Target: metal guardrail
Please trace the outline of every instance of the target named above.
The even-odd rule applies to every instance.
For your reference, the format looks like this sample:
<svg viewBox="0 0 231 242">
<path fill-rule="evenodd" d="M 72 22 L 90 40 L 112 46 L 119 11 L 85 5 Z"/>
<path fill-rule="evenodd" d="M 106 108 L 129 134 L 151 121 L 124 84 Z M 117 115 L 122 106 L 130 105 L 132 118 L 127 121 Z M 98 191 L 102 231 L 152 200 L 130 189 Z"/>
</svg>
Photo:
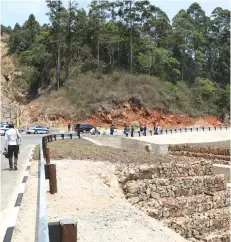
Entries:
<svg viewBox="0 0 231 242">
<path fill-rule="evenodd" d="M 44 148 L 44 139 L 47 137 L 55 137 L 55 140 L 65 139 L 65 137 L 70 137 L 68 138 L 75 139 L 80 137 L 76 134 L 70 133 L 60 134 L 54 134 L 46 135 L 42 137 L 40 143 L 39 164 L 39 186 L 38 209 L 37 226 L 36 231 L 38 239 L 38 242 L 48 242 L 50 241 L 49 237 L 48 218 L 47 204 L 46 193 L 46 184 L 45 169 Z"/>
<path fill-rule="evenodd" d="M 38 202 L 39 210 L 39 214 L 38 218 L 37 229 L 38 241 L 41 242 L 49 242 L 48 220 L 47 205 L 46 199 L 46 195 L 45 176 L 45 165 L 43 149 L 43 137 L 40 142 L 40 152 L 39 175 L 39 204 Z"/>
</svg>

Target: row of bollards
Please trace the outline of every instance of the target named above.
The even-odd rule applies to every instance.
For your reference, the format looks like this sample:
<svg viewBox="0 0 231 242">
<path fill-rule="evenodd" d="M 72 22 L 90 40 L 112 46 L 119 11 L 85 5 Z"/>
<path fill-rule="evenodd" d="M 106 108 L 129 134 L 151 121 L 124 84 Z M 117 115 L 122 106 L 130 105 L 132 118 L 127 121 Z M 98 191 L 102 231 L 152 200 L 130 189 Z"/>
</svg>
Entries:
<svg viewBox="0 0 231 242">
<path fill-rule="evenodd" d="M 77 222 L 71 219 L 65 219 L 55 223 L 50 223 L 48 224 L 49 232 L 49 241 L 52 242 L 76 242 L 77 240 Z M 49 179 L 49 182 L 50 194 L 54 194 L 57 193 L 57 188 L 56 169 L 56 165 L 54 164 L 50 164 L 50 149 L 46 145 L 50 142 L 56 141 L 57 139 L 56 135 L 49 135 L 45 137 L 43 137 L 43 149 L 44 157 L 46 161 L 45 168 L 45 175 L 46 179 Z M 64 134 L 61 134 L 61 137 L 63 141 L 64 139 Z M 70 139 L 72 139 L 72 134 L 70 134 Z"/>
<path fill-rule="evenodd" d="M 50 164 L 50 151 L 48 147 L 47 146 L 48 142 L 53 142 L 53 136 L 51 135 L 49 135 L 43 138 L 43 140 L 44 146 L 43 144 L 44 150 L 44 157 L 46 161 L 45 169 L 46 173 L 46 179 L 50 179 L 49 180 L 50 193 L 53 194 L 57 193 L 57 187 L 56 170 L 56 165 L 54 164 Z M 56 136 L 55 135 L 54 140 L 56 140 Z"/>
</svg>

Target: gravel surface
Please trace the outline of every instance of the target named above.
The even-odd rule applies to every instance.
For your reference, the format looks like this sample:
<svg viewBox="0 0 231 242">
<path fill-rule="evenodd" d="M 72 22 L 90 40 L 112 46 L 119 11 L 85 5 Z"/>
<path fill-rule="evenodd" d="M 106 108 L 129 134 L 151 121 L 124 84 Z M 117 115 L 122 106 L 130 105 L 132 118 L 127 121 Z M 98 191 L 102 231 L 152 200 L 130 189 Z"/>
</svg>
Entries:
<svg viewBox="0 0 231 242">
<path fill-rule="evenodd" d="M 48 203 L 48 211 L 49 221 L 55 222 L 65 218 L 73 219 L 77 221 L 78 225 L 78 241 L 91 242 L 118 242 L 122 241 L 127 242 L 175 242 L 187 241 L 160 222 L 154 219 L 149 217 L 133 206 L 125 200 L 118 186 L 117 180 L 114 174 L 114 165 L 107 162 L 99 162 L 79 160 L 67 160 L 65 161 L 52 161 L 52 163 L 56 163 L 57 167 L 58 189 L 58 193 L 54 195 L 47 193 Z"/>
</svg>

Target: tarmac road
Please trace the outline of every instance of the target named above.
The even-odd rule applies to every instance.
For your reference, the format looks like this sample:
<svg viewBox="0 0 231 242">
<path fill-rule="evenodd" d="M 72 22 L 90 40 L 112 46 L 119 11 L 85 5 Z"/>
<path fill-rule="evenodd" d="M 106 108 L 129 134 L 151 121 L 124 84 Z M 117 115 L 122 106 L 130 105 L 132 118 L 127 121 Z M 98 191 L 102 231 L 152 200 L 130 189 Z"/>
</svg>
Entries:
<svg viewBox="0 0 231 242">
<path fill-rule="evenodd" d="M 10 219 L 12 215 L 12 211 L 14 207 L 24 175 L 25 175 L 26 166 L 31 151 L 34 146 L 39 143 L 41 138 L 44 135 L 22 135 L 22 144 L 20 147 L 20 151 L 18 163 L 18 171 L 9 171 L 9 165 L 8 160 L 2 154 L 4 147 L 4 135 L 1 139 L 1 196 L 1 208 L 0 229 L 0 241 L 2 241 L 7 227 Z"/>
</svg>

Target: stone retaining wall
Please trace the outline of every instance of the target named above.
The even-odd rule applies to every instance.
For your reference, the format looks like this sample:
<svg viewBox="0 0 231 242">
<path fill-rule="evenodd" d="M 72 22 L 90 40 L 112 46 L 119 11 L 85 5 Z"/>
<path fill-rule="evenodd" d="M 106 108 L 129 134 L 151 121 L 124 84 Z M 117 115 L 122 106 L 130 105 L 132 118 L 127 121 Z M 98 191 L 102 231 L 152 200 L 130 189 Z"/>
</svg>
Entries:
<svg viewBox="0 0 231 242">
<path fill-rule="evenodd" d="M 181 161 L 177 161 L 173 159 L 172 161 L 166 162 L 160 162 L 156 164 L 150 165 L 138 165 L 130 164 L 124 167 L 120 167 L 117 173 L 119 182 L 122 184 L 130 180 L 139 180 L 155 178 L 174 178 L 179 177 L 198 176 L 213 175 L 213 166 L 211 162 L 206 160 L 194 161 L 190 162 L 186 159 Z"/>
<path fill-rule="evenodd" d="M 218 155 L 203 153 L 194 153 L 187 151 L 170 151 L 169 154 L 175 156 L 179 156 L 194 157 L 208 159 L 212 160 L 216 160 L 216 163 L 227 164 L 229 164 L 230 160 L 230 156 Z"/>
<path fill-rule="evenodd" d="M 230 192 L 227 188 L 227 186 L 224 174 L 218 175 L 213 174 L 213 166 L 211 162 L 202 159 L 198 161 L 194 160 L 185 163 L 186 159 L 182 159 L 175 160 L 174 157 L 166 156 L 169 161 L 161 161 L 151 165 L 144 164 L 142 165 L 121 165 L 117 167 L 117 176 L 126 198 L 133 204 L 145 212 L 150 216 L 165 221 L 167 225 L 175 230 L 186 238 L 192 241 L 227 242 L 230 240 L 229 226 L 229 220 Z"/>
<path fill-rule="evenodd" d="M 194 153 L 212 154 L 215 155 L 230 156 L 230 150 L 226 148 L 212 147 L 202 147 L 198 146 L 182 145 L 169 145 L 169 151 L 186 151 Z"/>
</svg>

